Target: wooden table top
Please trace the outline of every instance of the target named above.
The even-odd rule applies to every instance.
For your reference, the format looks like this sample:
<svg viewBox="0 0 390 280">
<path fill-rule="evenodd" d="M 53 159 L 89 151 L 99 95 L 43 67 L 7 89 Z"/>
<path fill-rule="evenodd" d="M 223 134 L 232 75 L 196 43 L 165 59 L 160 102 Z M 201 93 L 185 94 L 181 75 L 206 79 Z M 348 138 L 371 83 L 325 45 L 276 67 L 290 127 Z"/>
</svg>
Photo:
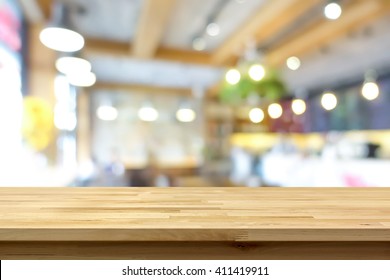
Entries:
<svg viewBox="0 0 390 280">
<path fill-rule="evenodd" d="M 390 241 L 390 188 L 216 188 L 0 188 L 0 241 L 244 241 Z"/>
</svg>

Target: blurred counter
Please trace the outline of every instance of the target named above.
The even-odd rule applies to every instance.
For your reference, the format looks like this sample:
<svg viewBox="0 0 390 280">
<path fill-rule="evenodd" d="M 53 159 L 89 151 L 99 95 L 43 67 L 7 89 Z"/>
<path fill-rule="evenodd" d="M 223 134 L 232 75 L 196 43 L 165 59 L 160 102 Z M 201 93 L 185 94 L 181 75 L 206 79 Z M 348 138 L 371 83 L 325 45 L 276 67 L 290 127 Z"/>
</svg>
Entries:
<svg viewBox="0 0 390 280">
<path fill-rule="evenodd" d="M 262 167 L 263 179 L 266 184 L 287 187 L 390 187 L 390 177 L 388 173 L 390 169 L 390 160 L 370 159 L 330 159 L 315 157 L 304 157 L 297 155 L 267 154 L 262 157 Z"/>
</svg>

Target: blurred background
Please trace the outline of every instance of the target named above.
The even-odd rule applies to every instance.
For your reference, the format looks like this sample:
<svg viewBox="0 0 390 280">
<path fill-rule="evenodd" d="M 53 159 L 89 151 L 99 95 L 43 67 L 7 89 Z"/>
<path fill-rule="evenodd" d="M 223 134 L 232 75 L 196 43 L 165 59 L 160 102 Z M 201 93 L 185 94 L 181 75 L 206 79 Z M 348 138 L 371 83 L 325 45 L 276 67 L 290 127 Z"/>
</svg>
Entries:
<svg viewBox="0 0 390 280">
<path fill-rule="evenodd" d="M 389 0 L 110 0 L 0 0 L 0 186 L 87 186 L 232 187 L 238 186 L 257 187 L 359 187 L 390 186 L 390 10 Z"/>
</svg>

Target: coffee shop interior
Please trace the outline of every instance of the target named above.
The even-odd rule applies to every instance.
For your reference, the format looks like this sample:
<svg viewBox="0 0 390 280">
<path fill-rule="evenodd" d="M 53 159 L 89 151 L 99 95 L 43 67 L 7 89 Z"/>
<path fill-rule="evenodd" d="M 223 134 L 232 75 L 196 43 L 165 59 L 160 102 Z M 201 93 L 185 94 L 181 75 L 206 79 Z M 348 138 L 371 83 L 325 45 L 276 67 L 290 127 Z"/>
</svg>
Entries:
<svg viewBox="0 0 390 280">
<path fill-rule="evenodd" d="M 170 187 L 370 187 L 390 186 L 390 49 L 390 0 L 110 0 L 0 0 L 0 186 L 52 186 L 87 187 L 91 186 Z"/>
</svg>

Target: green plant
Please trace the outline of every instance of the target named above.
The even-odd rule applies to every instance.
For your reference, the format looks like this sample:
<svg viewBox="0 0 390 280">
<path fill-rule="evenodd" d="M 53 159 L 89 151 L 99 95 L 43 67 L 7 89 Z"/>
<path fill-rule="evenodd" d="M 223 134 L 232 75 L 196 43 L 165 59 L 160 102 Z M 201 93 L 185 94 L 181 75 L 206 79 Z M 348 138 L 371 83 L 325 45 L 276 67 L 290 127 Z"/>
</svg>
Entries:
<svg viewBox="0 0 390 280">
<path fill-rule="evenodd" d="M 242 101 L 247 99 L 251 95 L 255 94 L 259 96 L 262 100 L 272 101 L 276 101 L 286 95 L 286 87 L 284 81 L 280 77 L 276 70 L 267 70 L 264 78 L 259 81 L 255 81 L 250 78 L 247 71 L 241 71 L 241 78 L 239 82 L 235 85 L 228 84 L 225 80 L 223 83 L 222 88 L 219 95 L 221 101 L 227 103 L 235 104 Z"/>
</svg>

